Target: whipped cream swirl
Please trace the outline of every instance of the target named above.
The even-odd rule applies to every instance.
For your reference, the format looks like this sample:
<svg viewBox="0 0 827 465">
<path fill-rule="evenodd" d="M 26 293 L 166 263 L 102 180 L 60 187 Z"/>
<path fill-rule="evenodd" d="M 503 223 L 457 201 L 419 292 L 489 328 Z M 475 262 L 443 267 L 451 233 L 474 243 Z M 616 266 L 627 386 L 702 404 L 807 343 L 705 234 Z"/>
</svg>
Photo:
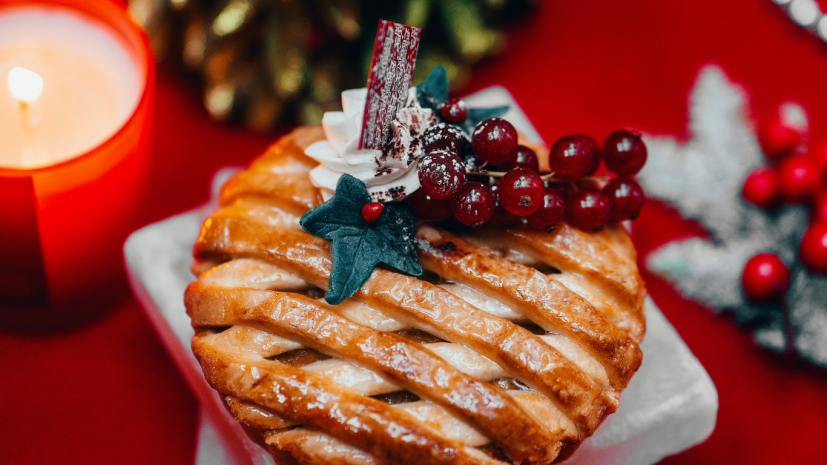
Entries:
<svg viewBox="0 0 827 465">
<path fill-rule="evenodd" d="M 342 95 L 343 111 L 328 112 L 324 114 L 322 123 L 327 140 L 316 142 L 308 147 L 305 153 L 321 164 L 309 172 L 313 184 L 321 190 L 325 200 L 333 196 L 340 177 L 346 173 L 363 181 L 374 200 L 382 202 L 402 199 L 420 188 L 417 166 L 423 153 L 422 133 L 428 128 L 437 124 L 433 110 L 421 108 L 416 98 L 415 88 L 410 89 L 406 105 L 398 110 L 391 125 L 392 137 L 384 150 L 358 149 L 367 90 L 363 88 L 344 91 Z"/>
</svg>

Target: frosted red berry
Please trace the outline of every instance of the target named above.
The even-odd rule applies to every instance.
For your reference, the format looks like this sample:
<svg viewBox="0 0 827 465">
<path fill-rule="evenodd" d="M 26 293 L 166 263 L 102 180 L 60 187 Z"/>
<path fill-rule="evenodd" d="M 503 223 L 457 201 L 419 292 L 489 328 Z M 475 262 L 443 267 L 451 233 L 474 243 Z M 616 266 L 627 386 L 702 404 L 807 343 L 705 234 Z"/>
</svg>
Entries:
<svg viewBox="0 0 827 465">
<path fill-rule="evenodd" d="M 572 181 L 580 179 L 590 173 L 595 167 L 595 159 L 599 164 L 599 151 L 596 144 L 592 145 L 587 140 L 576 135 L 574 136 L 565 136 L 557 140 L 553 145 L 549 154 L 549 162 L 550 168 L 556 178 L 565 181 Z"/>
<path fill-rule="evenodd" d="M 515 155 L 514 150 L 518 144 L 518 135 L 516 130 L 510 122 L 500 118 L 490 118 L 483 121 L 476 126 L 472 136 L 472 148 L 476 157 L 485 162 L 493 164 L 499 164 L 507 162 Z"/>
<path fill-rule="evenodd" d="M 748 260 L 743 270 L 741 280 L 744 293 L 747 299 L 755 303 L 768 303 L 780 301 L 788 290 L 790 274 L 788 268 L 777 255 L 769 253 L 759 253 Z"/>
<path fill-rule="evenodd" d="M 462 148 L 464 137 L 460 129 L 447 123 L 441 123 L 426 130 L 423 135 L 423 148 L 426 153 L 436 152 L 440 151 L 450 153 L 459 156 Z"/>
<path fill-rule="evenodd" d="M 572 192 L 569 196 L 566 203 L 566 221 L 576 228 L 590 232 L 605 225 L 609 218 L 610 210 L 609 200 L 600 192 L 594 189 L 585 188 Z"/>
<path fill-rule="evenodd" d="M 520 216 L 527 216 L 536 211 L 541 205 L 543 196 L 544 188 L 542 180 L 536 172 L 525 168 L 516 168 L 506 173 L 499 183 L 499 199 L 501 204 L 505 209 L 513 214 Z"/>
<path fill-rule="evenodd" d="M 447 101 L 440 109 L 440 115 L 444 121 L 454 124 L 458 124 L 464 122 L 467 117 L 467 112 L 465 102 L 460 99 L 454 98 Z"/>
<path fill-rule="evenodd" d="M 527 222 L 532 228 L 546 230 L 563 220 L 565 212 L 565 199 L 560 190 L 554 188 L 544 187 L 543 199 L 540 208 L 527 217 Z"/>
<path fill-rule="evenodd" d="M 435 199 L 429 196 L 420 188 L 411 195 L 407 197 L 407 201 L 412 208 L 416 216 L 421 220 L 431 222 L 441 221 L 447 219 L 452 215 L 451 208 L 451 201 Z"/>
<path fill-rule="evenodd" d="M 644 192 L 637 182 L 631 179 L 614 178 L 601 190 L 608 200 L 610 205 L 610 219 L 617 221 L 636 218 L 640 212 L 645 201 Z"/>
<path fill-rule="evenodd" d="M 499 186 L 496 184 L 490 186 L 495 199 L 495 207 L 491 217 L 487 223 L 494 226 L 503 227 L 512 225 L 518 221 L 519 217 L 511 213 L 504 208 L 502 206 L 499 200 Z"/>
<path fill-rule="evenodd" d="M 546 187 L 554 191 L 566 201 L 570 195 L 570 194 L 574 192 L 574 189 L 571 183 L 567 183 L 547 182 Z"/>
<path fill-rule="evenodd" d="M 586 174 L 586 176 L 590 176 L 595 174 L 599 167 L 602 156 L 601 155 L 601 150 L 599 145 L 591 136 L 581 134 L 577 134 L 572 137 L 576 137 L 582 140 L 584 144 L 585 144 L 591 148 L 590 150 L 597 154 L 593 158 L 592 164 L 589 170 Z"/>
<path fill-rule="evenodd" d="M 771 210 L 777 207 L 780 201 L 778 179 L 776 172 L 770 168 L 759 168 L 752 172 L 746 179 L 742 187 L 742 198 L 752 204 L 766 210 Z"/>
<path fill-rule="evenodd" d="M 437 199 L 448 199 L 453 197 L 459 192 L 466 181 L 465 168 L 461 160 L 458 156 L 442 152 L 434 152 L 424 156 L 420 162 L 418 168 L 418 174 L 421 186 L 425 193 L 431 197 Z"/>
<path fill-rule="evenodd" d="M 494 196 L 490 188 L 481 183 L 468 181 L 458 195 L 451 200 L 451 208 L 452 212 L 458 221 L 468 226 L 479 226 L 487 222 L 491 217 L 494 211 L 495 201 Z"/>
<path fill-rule="evenodd" d="M 785 202 L 792 203 L 805 203 L 811 200 L 819 188 L 821 183 L 821 174 L 819 169 L 809 158 L 801 156 L 796 156 L 785 159 L 778 167 L 777 171 L 779 191 L 781 197 Z"/>
<path fill-rule="evenodd" d="M 501 171 L 508 171 L 516 167 L 526 168 L 538 172 L 539 170 L 539 162 L 536 153 L 529 147 L 522 145 L 518 145 L 515 150 L 515 154 L 511 159 L 504 163 L 500 164 L 497 168 Z"/>
<path fill-rule="evenodd" d="M 638 173 L 645 163 L 647 159 L 647 148 L 640 135 L 624 130 L 619 130 L 612 133 L 605 139 L 603 147 L 603 154 L 604 162 L 608 170 L 621 176 L 632 176 Z"/>
<path fill-rule="evenodd" d="M 361 212 L 363 220 L 369 223 L 373 223 L 378 220 L 384 208 L 384 204 L 377 202 L 373 202 L 364 205 Z"/>
<path fill-rule="evenodd" d="M 802 239 L 799 250 L 799 259 L 812 274 L 827 274 L 827 222 L 822 221 L 811 224 L 805 233 Z"/>
</svg>

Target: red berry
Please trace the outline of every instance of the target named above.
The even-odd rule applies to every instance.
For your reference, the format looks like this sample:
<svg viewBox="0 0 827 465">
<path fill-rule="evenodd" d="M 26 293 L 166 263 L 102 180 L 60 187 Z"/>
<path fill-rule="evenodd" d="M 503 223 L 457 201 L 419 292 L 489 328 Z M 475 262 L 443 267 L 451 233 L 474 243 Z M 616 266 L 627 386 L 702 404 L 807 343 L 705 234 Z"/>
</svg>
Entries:
<svg viewBox="0 0 827 465">
<path fill-rule="evenodd" d="M 813 208 L 811 212 L 811 223 L 820 222 L 827 222 L 827 189 L 824 189 L 817 195 L 813 204 Z"/>
<path fill-rule="evenodd" d="M 445 220 L 451 216 L 451 204 L 450 200 L 441 200 L 435 199 L 429 196 L 421 189 L 419 189 L 406 198 L 409 204 L 418 218 L 423 221 L 434 222 Z"/>
<path fill-rule="evenodd" d="M 602 193 L 608 198 L 610 206 L 610 218 L 614 220 L 636 219 L 645 201 L 643 189 L 633 179 L 614 178 L 602 189 Z"/>
<path fill-rule="evenodd" d="M 426 153 L 436 152 L 440 151 L 450 153 L 456 155 L 460 155 L 464 138 L 461 129 L 446 123 L 441 123 L 426 130 L 423 135 L 423 148 Z"/>
<path fill-rule="evenodd" d="M 593 160 L 592 165 L 589 171 L 585 176 L 590 176 L 595 174 L 600 166 L 601 156 L 601 151 L 600 147 L 596 141 L 591 137 L 587 135 L 577 134 L 573 137 L 579 137 L 585 144 L 591 147 L 596 155 Z"/>
<path fill-rule="evenodd" d="M 561 183 L 547 182 L 546 187 L 555 191 L 559 196 L 565 200 L 574 192 L 574 186 L 570 183 Z"/>
<path fill-rule="evenodd" d="M 788 269 L 776 254 L 768 253 L 759 253 L 749 259 L 744 268 L 741 279 L 743 290 L 748 300 L 757 303 L 767 303 L 780 301 L 788 290 L 790 274 Z"/>
<path fill-rule="evenodd" d="M 589 172 L 596 168 L 595 163 L 595 159 L 599 164 L 599 151 L 596 144 L 592 145 L 588 140 L 576 135 L 574 136 L 565 136 L 557 140 L 553 145 L 549 154 L 549 162 L 551 170 L 556 178 L 566 181 L 572 181 L 577 180 L 589 174 Z"/>
<path fill-rule="evenodd" d="M 820 186 L 821 179 L 819 169 L 809 158 L 801 156 L 787 158 L 779 165 L 777 174 L 779 185 L 779 191 L 783 200 L 789 203 L 806 203 L 814 196 Z"/>
<path fill-rule="evenodd" d="M 419 170 L 418 174 L 421 186 L 425 193 L 431 197 L 437 199 L 449 199 L 455 196 L 459 192 L 466 181 L 465 168 L 462 162 L 458 156 L 442 152 L 430 153 L 423 157 L 419 164 Z"/>
<path fill-rule="evenodd" d="M 489 118 L 477 125 L 472 136 L 472 149 L 477 158 L 485 162 L 496 164 L 504 163 L 510 160 L 512 156 L 516 155 L 514 151 L 518 143 L 518 135 L 516 130 L 510 122 L 500 118 Z"/>
<path fill-rule="evenodd" d="M 516 167 L 526 168 L 538 172 L 539 170 L 539 162 L 536 153 L 530 148 L 523 145 L 518 145 L 515 150 L 516 152 L 515 156 L 510 160 L 498 166 L 498 170 L 503 171 L 508 171 Z"/>
<path fill-rule="evenodd" d="M 563 218 L 565 211 L 565 199 L 559 189 L 547 187 L 544 190 L 542 203 L 539 209 L 527 217 L 527 221 L 530 226 L 536 229 L 546 230 L 550 227 L 560 222 Z"/>
<path fill-rule="evenodd" d="M 361 212 L 363 219 L 368 223 L 373 223 L 378 220 L 384 208 L 384 204 L 377 202 L 373 202 L 364 205 Z"/>
<path fill-rule="evenodd" d="M 494 211 L 488 223 L 494 226 L 503 227 L 512 225 L 518 221 L 519 217 L 509 212 L 504 208 L 502 206 L 499 200 L 499 186 L 496 184 L 490 186 L 495 199 L 495 206 Z"/>
<path fill-rule="evenodd" d="M 632 176 L 639 172 L 644 165 L 647 159 L 647 148 L 640 135 L 624 130 L 619 130 L 612 133 L 605 139 L 603 149 L 604 162 L 608 170 L 621 176 Z"/>
<path fill-rule="evenodd" d="M 587 188 L 583 188 L 573 192 L 569 195 L 566 206 L 567 220 L 571 225 L 585 231 L 593 231 L 598 228 L 603 226 L 608 221 L 610 212 L 610 207 L 608 199 L 600 192 L 596 190 Z"/>
<path fill-rule="evenodd" d="M 779 202 L 779 185 L 776 172 L 770 168 L 759 168 L 752 172 L 746 179 L 742 188 L 742 195 L 743 199 L 752 204 L 766 210 L 771 210 L 777 207 Z"/>
<path fill-rule="evenodd" d="M 467 182 L 458 195 L 451 200 L 451 210 L 458 221 L 468 226 L 479 226 L 487 222 L 491 217 L 494 211 L 495 201 L 494 196 L 490 188 L 478 182 Z"/>
<path fill-rule="evenodd" d="M 464 122 L 467 117 L 467 112 L 464 100 L 455 98 L 447 101 L 440 109 L 440 114 L 443 120 L 449 123 L 456 124 Z"/>
<path fill-rule="evenodd" d="M 827 141 L 822 141 L 815 149 L 810 152 L 810 157 L 814 164 L 819 167 L 823 176 L 827 181 Z"/>
<path fill-rule="evenodd" d="M 772 160 L 778 160 L 793 152 L 801 143 L 807 131 L 807 120 L 803 110 L 799 105 L 789 102 L 781 105 L 775 113 L 760 122 L 758 134 L 760 144 L 766 157 Z"/>
<path fill-rule="evenodd" d="M 812 274 L 827 274 L 827 222 L 822 222 L 812 223 L 805 233 L 801 242 L 799 250 L 799 259 Z"/>
<path fill-rule="evenodd" d="M 542 180 L 536 172 L 525 168 L 516 168 L 506 173 L 499 184 L 499 197 L 501 205 L 508 211 L 513 214 L 520 216 L 527 216 L 536 211 L 541 206 L 542 202 L 544 189 Z"/>
</svg>

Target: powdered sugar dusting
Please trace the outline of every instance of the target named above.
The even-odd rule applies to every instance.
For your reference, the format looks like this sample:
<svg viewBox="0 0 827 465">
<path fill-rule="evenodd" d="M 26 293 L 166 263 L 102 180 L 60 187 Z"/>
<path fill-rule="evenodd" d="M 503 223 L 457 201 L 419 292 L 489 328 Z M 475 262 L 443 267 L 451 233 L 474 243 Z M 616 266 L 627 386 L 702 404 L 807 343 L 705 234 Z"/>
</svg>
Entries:
<svg viewBox="0 0 827 465">
<path fill-rule="evenodd" d="M 359 148 L 381 150 L 387 141 L 392 121 L 400 108 L 404 106 L 407 99 L 417 55 L 421 29 L 383 20 L 379 22 L 368 84 L 368 92 L 363 119 Z"/>
</svg>

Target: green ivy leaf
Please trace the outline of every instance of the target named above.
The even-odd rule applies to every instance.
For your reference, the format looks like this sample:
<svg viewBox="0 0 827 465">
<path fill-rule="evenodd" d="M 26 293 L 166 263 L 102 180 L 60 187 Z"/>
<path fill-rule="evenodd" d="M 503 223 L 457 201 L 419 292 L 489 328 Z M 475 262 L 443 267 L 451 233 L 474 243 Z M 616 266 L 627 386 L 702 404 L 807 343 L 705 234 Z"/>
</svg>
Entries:
<svg viewBox="0 0 827 465">
<path fill-rule="evenodd" d="M 476 126 L 481 122 L 489 118 L 500 117 L 509 111 L 509 106 L 501 106 L 497 107 L 477 108 L 468 108 L 466 120 L 460 124 L 461 128 L 468 134 L 472 134 Z"/>
<path fill-rule="evenodd" d="M 417 99 L 421 107 L 425 108 L 429 108 L 438 113 L 438 108 L 448 100 L 449 92 L 449 88 L 446 70 L 441 66 L 437 66 L 431 72 L 425 82 L 422 83 L 417 86 Z"/>
<path fill-rule="evenodd" d="M 417 99 L 421 107 L 431 109 L 439 116 L 439 108 L 448 100 L 449 94 L 449 88 L 446 70 L 441 66 L 437 66 L 431 72 L 427 80 L 417 86 Z M 500 106 L 498 107 L 474 108 L 467 108 L 467 117 L 465 121 L 458 126 L 468 134 L 471 134 L 476 126 L 485 119 L 503 116 L 508 110 L 509 106 Z"/>
<path fill-rule="evenodd" d="M 370 275 L 373 269 L 381 262 L 405 274 L 420 276 L 422 272 L 414 244 L 417 218 L 409 206 L 402 203 L 385 203 L 383 212 L 375 223 L 369 224 L 361 217 L 362 206 L 373 201 L 363 182 L 345 173 L 339 180 L 334 197 L 303 215 L 299 223 L 308 233 L 331 242 L 332 268 L 328 290 L 324 299 L 329 303 L 335 305 L 352 296 Z"/>
</svg>

